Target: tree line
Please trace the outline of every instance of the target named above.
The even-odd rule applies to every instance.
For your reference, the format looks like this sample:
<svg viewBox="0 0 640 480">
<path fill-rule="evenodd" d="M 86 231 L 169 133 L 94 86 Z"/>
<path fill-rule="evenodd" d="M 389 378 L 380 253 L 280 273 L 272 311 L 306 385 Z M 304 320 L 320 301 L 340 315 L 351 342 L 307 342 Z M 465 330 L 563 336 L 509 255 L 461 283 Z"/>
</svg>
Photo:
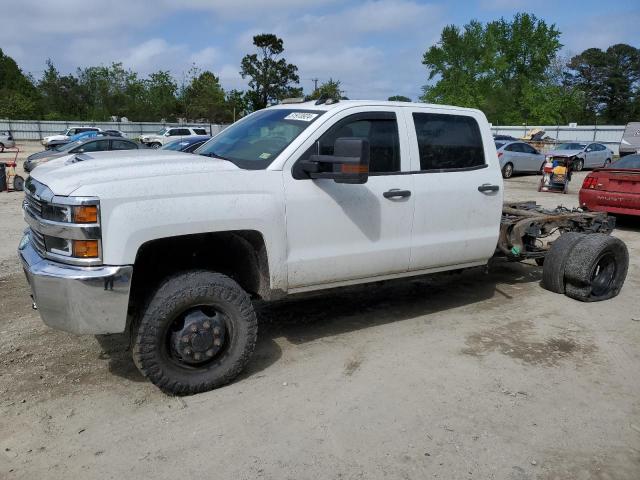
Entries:
<svg viewBox="0 0 640 480">
<path fill-rule="evenodd" d="M 565 124 L 569 122 L 622 124 L 640 117 L 640 49 L 624 44 L 613 45 L 605 50 L 590 48 L 570 58 L 561 57 L 561 33 L 556 26 L 527 13 L 518 13 L 510 21 L 503 18 L 485 24 L 474 20 L 461 27 L 450 25 L 443 29 L 438 43 L 428 48 L 423 57 L 429 83 L 423 89 L 422 101 L 480 108 L 494 124 Z M 172 121 L 183 119 L 225 123 L 286 98 L 305 96 L 299 84 L 298 68 L 285 60 L 283 40 L 272 34 L 260 34 L 253 37 L 255 51 L 244 56 L 239 71 L 248 84 L 247 90 L 225 90 L 214 73 L 193 65 L 179 84 L 169 71 L 158 71 L 143 77 L 119 63 L 77 69 L 75 74 L 61 74 L 50 59 L 40 79 L 24 74 L 14 60 L 0 51 L 0 118 L 57 120 L 62 119 L 101 121 L 115 117 L 126 117 L 132 121 Z M 307 98 L 346 98 L 340 81 L 330 78 L 315 89 Z M 412 101 L 405 96 L 394 95 L 389 100 Z"/>
</svg>

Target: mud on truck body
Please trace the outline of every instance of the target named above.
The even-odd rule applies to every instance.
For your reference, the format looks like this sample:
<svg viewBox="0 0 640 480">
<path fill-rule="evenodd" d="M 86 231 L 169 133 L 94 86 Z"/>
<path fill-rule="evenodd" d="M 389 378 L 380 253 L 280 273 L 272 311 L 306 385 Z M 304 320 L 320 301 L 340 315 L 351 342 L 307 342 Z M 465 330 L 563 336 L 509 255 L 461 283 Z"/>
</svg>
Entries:
<svg viewBox="0 0 640 480">
<path fill-rule="evenodd" d="M 350 285 L 483 266 L 496 255 L 515 261 L 531 259 L 544 263 L 543 287 L 587 302 L 615 297 L 623 284 L 629 259 L 625 245 L 609 234 L 615 225 L 605 214 L 562 210 L 548 211 L 530 203 L 503 205 L 501 170 L 489 126 L 483 112 L 462 108 L 397 102 L 321 101 L 279 105 L 251 114 L 217 135 L 197 150 L 198 155 L 160 151 L 153 155 L 138 156 L 133 152 L 97 152 L 87 156 L 59 158 L 35 169 L 27 184 L 23 209 L 28 228 L 18 250 L 35 302 L 45 324 L 77 334 L 131 333 L 133 359 L 143 375 L 165 391 L 182 394 L 206 391 L 232 381 L 248 363 L 256 342 L 258 326 L 253 300 L 272 301 L 289 295 Z"/>
</svg>

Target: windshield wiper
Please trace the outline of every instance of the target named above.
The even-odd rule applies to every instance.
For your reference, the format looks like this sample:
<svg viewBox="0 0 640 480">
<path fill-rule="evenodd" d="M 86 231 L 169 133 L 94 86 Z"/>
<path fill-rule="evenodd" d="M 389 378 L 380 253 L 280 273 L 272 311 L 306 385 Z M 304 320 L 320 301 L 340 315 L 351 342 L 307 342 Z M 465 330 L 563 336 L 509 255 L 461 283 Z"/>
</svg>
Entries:
<svg viewBox="0 0 640 480">
<path fill-rule="evenodd" d="M 205 156 L 209 157 L 213 157 L 224 160 L 229 161 L 230 161 L 230 159 L 218 154 L 214 152 L 209 152 L 205 153 L 201 153 L 199 154 Z"/>
</svg>

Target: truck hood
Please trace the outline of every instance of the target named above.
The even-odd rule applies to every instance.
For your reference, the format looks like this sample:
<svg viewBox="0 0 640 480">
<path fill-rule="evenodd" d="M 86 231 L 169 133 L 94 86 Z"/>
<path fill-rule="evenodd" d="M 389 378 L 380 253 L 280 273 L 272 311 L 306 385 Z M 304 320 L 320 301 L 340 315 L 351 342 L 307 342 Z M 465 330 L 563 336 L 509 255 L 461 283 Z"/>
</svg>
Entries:
<svg viewBox="0 0 640 480">
<path fill-rule="evenodd" d="M 546 153 L 546 155 L 549 155 L 563 157 L 570 157 L 583 153 L 583 150 L 551 150 Z"/>
<path fill-rule="evenodd" d="M 67 196 L 72 194 L 78 187 L 117 182 L 124 179 L 147 178 L 159 176 L 175 176 L 222 171 L 237 171 L 241 169 L 229 161 L 181 152 L 157 150 L 130 150 L 126 151 L 111 151 L 66 155 L 39 166 L 33 171 L 31 176 L 36 180 L 48 186 L 56 195 Z"/>
</svg>

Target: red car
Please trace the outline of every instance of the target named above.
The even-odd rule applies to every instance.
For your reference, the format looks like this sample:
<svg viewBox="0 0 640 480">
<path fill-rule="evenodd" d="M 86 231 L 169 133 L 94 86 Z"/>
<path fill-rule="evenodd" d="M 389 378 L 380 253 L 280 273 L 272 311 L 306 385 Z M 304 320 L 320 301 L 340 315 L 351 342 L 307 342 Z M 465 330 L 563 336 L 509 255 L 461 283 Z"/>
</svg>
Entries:
<svg viewBox="0 0 640 480">
<path fill-rule="evenodd" d="M 594 211 L 601 211 L 615 214 L 640 216 L 640 155 L 635 154 L 626 156 L 604 168 L 594 169 L 585 179 L 579 194 L 579 202 L 582 207 Z"/>
</svg>

